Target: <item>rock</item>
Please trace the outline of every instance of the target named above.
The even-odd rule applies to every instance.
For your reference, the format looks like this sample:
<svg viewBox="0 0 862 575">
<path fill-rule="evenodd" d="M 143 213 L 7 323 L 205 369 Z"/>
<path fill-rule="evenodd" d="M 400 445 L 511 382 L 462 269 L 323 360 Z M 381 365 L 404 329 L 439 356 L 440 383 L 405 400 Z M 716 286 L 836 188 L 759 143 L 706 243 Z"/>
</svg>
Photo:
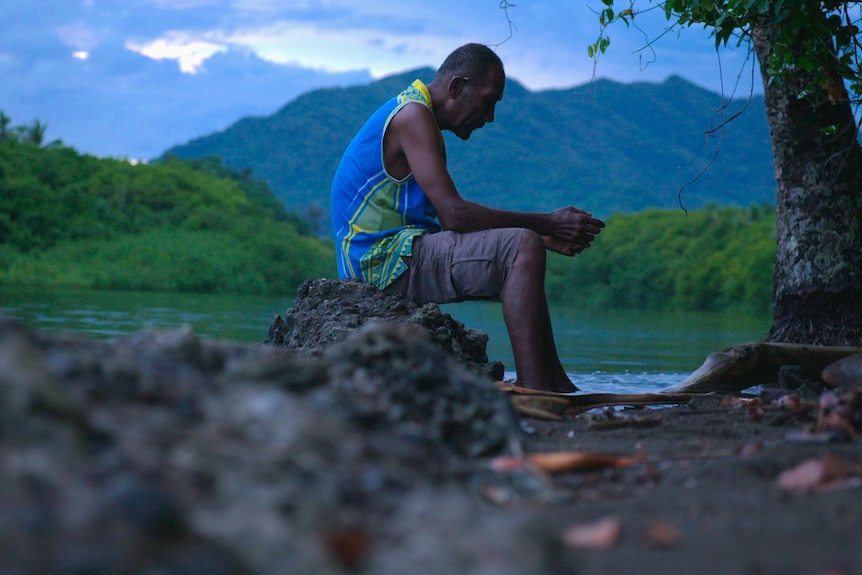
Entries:
<svg viewBox="0 0 862 575">
<path fill-rule="evenodd" d="M 77 413 L 66 392 L 58 383 L 45 364 L 44 356 L 37 339 L 17 322 L 6 318 L 0 318 L 0 418 L 3 423 L 15 422 L 33 411 L 42 411 L 76 418 Z"/>
<path fill-rule="evenodd" d="M 862 389 L 862 353 L 857 353 L 844 358 L 829 365 L 823 370 L 822 374 L 823 380 L 834 387 L 854 387 Z"/>
<path fill-rule="evenodd" d="M 36 333 L 13 321 L 0 319 L 0 434 L 0 561 L 6 573 L 177 573 L 262 574 L 370 572 L 400 574 L 399 557 L 421 550 L 422 537 L 403 538 L 406 500 L 440 511 L 434 533 L 448 533 L 447 517 L 465 513 L 462 507 L 489 482 L 509 481 L 508 477 L 488 476 L 487 458 L 514 452 L 519 442 L 519 428 L 508 400 L 488 378 L 468 369 L 420 324 L 366 321 L 314 355 L 263 344 L 247 345 L 201 339 L 189 329 L 146 331 L 108 341 Z M 474 533 L 476 541 L 519 537 L 515 529 L 502 534 Z M 518 493 L 545 488 L 539 483 L 525 483 Z M 446 320 L 434 324 L 454 330 Z"/>
<path fill-rule="evenodd" d="M 474 457 L 503 449 L 512 436 L 514 419 L 510 402 L 491 382 L 469 371 L 443 350 L 433 344 L 426 331 L 414 325 L 385 322 L 371 322 L 362 327 L 343 342 L 326 350 L 323 357 L 331 366 L 334 388 L 341 399 L 350 405 L 353 417 L 374 426 L 384 423 L 396 426 L 402 433 L 415 435 L 466 456 Z"/>
<path fill-rule="evenodd" d="M 436 343 L 472 369 L 498 382 L 504 376 L 504 365 L 497 361 L 489 363 L 486 351 L 488 335 L 478 330 L 467 328 L 448 314 L 442 312 L 435 303 L 419 307 L 399 297 L 385 294 L 372 285 L 356 280 L 315 279 L 304 282 L 297 290 L 297 296 L 292 306 L 283 317 L 279 315 L 272 321 L 265 343 L 293 350 L 304 355 L 319 356 L 329 346 L 344 339 L 351 333 L 370 321 L 384 321 L 413 324 L 424 328 Z"/>
</svg>

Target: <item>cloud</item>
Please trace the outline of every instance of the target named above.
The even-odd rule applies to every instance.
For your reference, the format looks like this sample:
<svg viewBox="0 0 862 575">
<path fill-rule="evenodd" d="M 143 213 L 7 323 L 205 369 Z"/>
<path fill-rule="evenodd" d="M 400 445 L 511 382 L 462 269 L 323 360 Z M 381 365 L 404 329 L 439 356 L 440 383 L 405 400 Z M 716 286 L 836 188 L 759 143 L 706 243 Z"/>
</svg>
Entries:
<svg viewBox="0 0 862 575">
<path fill-rule="evenodd" d="M 81 51 L 88 51 L 98 44 L 99 41 L 97 33 L 87 25 L 81 22 L 74 22 L 69 24 L 60 26 L 55 29 L 58 37 L 64 44 Z"/>
<path fill-rule="evenodd" d="M 183 70 L 193 74 L 213 55 L 226 47 L 248 49 L 269 62 L 304 66 L 317 70 L 339 73 L 351 70 L 368 70 L 377 77 L 424 65 L 438 65 L 455 46 L 468 41 L 489 41 L 484 38 L 475 38 L 477 31 L 487 27 L 477 15 L 484 11 L 461 10 L 457 23 L 441 24 L 434 11 L 442 4 L 454 7 L 456 3 L 446 0 L 429 7 L 419 1 L 407 11 L 403 5 L 377 1 L 358 2 L 341 0 L 294 2 L 286 8 L 283 3 L 264 0 L 234 0 L 231 19 L 211 19 L 207 26 L 198 21 L 194 26 L 182 28 L 175 26 L 147 39 L 128 43 L 129 48 L 153 58 L 172 58 L 178 60 Z M 171 5 L 157 0 L 146 0 L 158 6 Z M 487 11 L 494 15 L 503 14 L 489 5 Z M 488 37 L 505 38 L 502 32 Z M 197 9 L 193 1 L 187 10 Z"/>
<path fill-rule="evenodd" d="M 300 94 L 320 87 L 351 84 L 422 66 L 438 66 L 452 49 L 471 40 L 493 45 L 505 62 L 508 75 L 532 89 L 573 87 L 589 81 L 595 71 L 585 49 L 599 33 L 598 20 L 588 5 L 566 0 L 521 1 L 504 13 L 498 0 L 402 0 L 290 0 L 39 0 L 4 0 L 0 5 L 0 108 L 18 125 L 38 119 L 49 124 L 49 139 L 59 138 L 81 150 L 92 154 L 150 158 L 179 143 L 221 129 L 244 116 L 271 113 Z M 621 27 L 611 30 L 612 45 L 600 60 L 594 74 L 622 81 L 661 81 L 673 73 L 715 90 L 720 77 L 711 41 L 702 30 L 685 30 L 678 41 L 674 33 L 656 43 L 655 61 L 644 68 L 639 50 L 647 42 L 642 32 Z M 725 83 L 735 79 L 743 52 L 722 54 Z M 652 39 L 663 29 L 661 20 L 638 19 Z"/>
<path fill-rule="evenodd" d="M 110 61 L 112 83 L 100 85 L 94 80 L 105 76 L 97 53 L 86 62 L 80 62 L 78 79 L 73 83 L 57 82 L 49 86 L 47 81 L 6 110 L 16 125 L 26 123 L 36 118 L 48 123 L 50 138 L 58 138 L 82 151 L 102 156 L 115 156 L 149 159 L 158 156 L 168 147 L 225 128 L 243 116 L 271 114 L 296 96 L 317 87 L 361 83 L 369 80 L 367 74 L 353 72 L 339 75 L 323 74 L 295 66 L 274 66 L 249 53 L 226 51 L 210 58 L 204 71 L 195 75 L 182 74 L 173 61 L 151 59 L 127 51 L 123 60 Z M 51 118 L 37 112 L 50 108 L 63 112 Z"/>
<path fill-rule="evenodd" d="M 317 25 L 295 21 L 283 21 L 264 28 L 242 29 L 219 38 L 224 42 L 248 48 L 265 60 L 280 64 L 291 64 L 334 73 L 356 70 L 369 70 L 374 78 L 411 68 L 442 61 L 441 54 L 434 48 L 443 44 L 454 45 L 452 40 L 447 41 L 438 37 L 426 38 L 418 35 L 383 33 L 379 30 L 366 28 L 336 29 L 324 29 Z"/>
<path fill-rule="evenodd" d="M 224 3 L 220 0 L 143 0 L 143 3 L 152 5 L 164 10 L 183 11 L 204 8 L 215 8 Z"/>
<path fill-rule="evenodd" d="M 264 61 L 246 49 L 196 44 L 194 39 L 179 33 L 165 35 L 171 42 L 136 42 L 125 39 L 134 35 L 115 27 L 105 27 L 96 18 L 85 25 L 79 23 L 22 29 L 13 26 L 0 36 L 0 107 L 18 126 L 38 119 L 48 124 L 48 138 L 58 138 L 81 151 L 97 155 L 153 159 L 170 146 L 224 128 L 244 116 L 270 114 L 298 95 L 319 87 L 367 82 L 369 73 L 359 70 L 333 74 Z M 196 75 L 185 74 L 178 63 L 188 71 L 197 71 Z"/>
<path fill-rule="evenodd" d="M 198 73 L 206 60 L 219 53 L 228 51 L 226 46 L 202 40 L 198 40 L 183 33 L 172 32 L 165 37 L 146 44 L 138 44 L 134 42 L 126 42 L 125 47 L 132 51 L 156 60 L 177 60 L 181 72 L 192 74 Z"/>
</svg>

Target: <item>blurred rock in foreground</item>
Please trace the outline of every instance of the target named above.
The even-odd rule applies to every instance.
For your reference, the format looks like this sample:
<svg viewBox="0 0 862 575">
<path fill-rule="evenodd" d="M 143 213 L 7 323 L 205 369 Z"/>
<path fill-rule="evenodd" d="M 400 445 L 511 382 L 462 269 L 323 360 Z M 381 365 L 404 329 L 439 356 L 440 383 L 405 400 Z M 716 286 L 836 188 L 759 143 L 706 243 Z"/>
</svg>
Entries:
<svg viewBox="0 0 862 575">
<path fill-rule="evenodd" d="M 189 330 L 147 331 L 107 342 L 31 331 L 11 319 L 0 319 L 0 563 L 8 574 L 170 574 L 427 573 L 540 573 L 551 552 L 544 539 L 524 539 L 518 523 L 493 519 L 500 511 L 485 505 L 480 522 L 475 512 L 483 505 L 478 493 L 488 488 L 540 492 L 534 478 L 490 474 L 486 458 L 508 452 L 518 443 L 517 424 L 507 399 L 488 378 L 466 368 L 416 325 L 373 322 L 341 337 L 318 354 L 305 355 L 269 345 L 249 345 L 203 340 Z"/>
</svg>

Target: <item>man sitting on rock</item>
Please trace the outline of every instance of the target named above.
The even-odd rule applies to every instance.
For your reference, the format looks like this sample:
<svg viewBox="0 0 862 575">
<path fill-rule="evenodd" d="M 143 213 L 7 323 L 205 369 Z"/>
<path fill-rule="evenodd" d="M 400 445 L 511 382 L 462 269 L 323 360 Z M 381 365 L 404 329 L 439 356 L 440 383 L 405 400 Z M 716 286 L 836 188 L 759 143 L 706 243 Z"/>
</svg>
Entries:
<svg viewBox="0 0 862 575">
<path fill-rule="evenodd" d="M 449 130 L 463 140 L 495 118 L 495 105 L 503 98 L 505 75 L 501 59 L 485 45 L 467 44 L 450 53 L 428 86 L 417 80 L 375 112 L 350 142 L 335 175 L 332 187 L 332 216 L 340 278 L 358 278 L 415 303 L 445 303 L 476 299 L 501 301 L 513 351 L 518 385 L 535 389 L 565 392 L 577 390 L 561 365 L 555 345 L 544 286 L 547 249 L 572 257 L 588 248 L 605 223 L 570 205 L 548 213 L 515 212 L 491 208 L 463 199 L 447 170 L 443 130 Z"/>
</svg>

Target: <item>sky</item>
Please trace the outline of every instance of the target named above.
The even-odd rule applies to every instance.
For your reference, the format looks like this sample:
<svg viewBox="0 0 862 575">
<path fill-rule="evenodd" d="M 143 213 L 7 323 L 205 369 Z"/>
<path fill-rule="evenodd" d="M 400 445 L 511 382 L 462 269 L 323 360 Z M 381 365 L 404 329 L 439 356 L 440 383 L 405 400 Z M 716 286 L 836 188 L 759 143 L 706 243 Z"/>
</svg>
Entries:
<svg viewBox="0 0 862 575">
<path fill-rule="evenodd" d="M 660 82 L 675 74 L 709 90 L 731 94 L 739 77 L 738 96 L 759 90 L 759 79 L 752 80 L 752 63 L 744 49 L 715 51 L 714 43 L 703 28 L 676 30 L 662 36 L 667 21 L 657 10 L 636 15 L 634 28 L 618 24 L 609 30 L 611 45 L 595 66 L 586 51 L 599 33 L 598 9 L 605 8 L 600 0 L 432 0 L 2 0 L 0 7 L 0 108 L 16 127 L 37 121 L 47 124 L 46 142 L 57 140 L 90 155 L 145 160 L 155 158 L 170 147 L 227 128 L 242 117 L 270 115 L 301 94 L 318 88 L 362 84 L 388 75 L 426 66 L 436 68 L 454 48 L 471 41 L 493 46 L 504 62 L 508 76 L 532 90 L 581 87 L 595 77 L 623 82 Z"/>
</svg>

